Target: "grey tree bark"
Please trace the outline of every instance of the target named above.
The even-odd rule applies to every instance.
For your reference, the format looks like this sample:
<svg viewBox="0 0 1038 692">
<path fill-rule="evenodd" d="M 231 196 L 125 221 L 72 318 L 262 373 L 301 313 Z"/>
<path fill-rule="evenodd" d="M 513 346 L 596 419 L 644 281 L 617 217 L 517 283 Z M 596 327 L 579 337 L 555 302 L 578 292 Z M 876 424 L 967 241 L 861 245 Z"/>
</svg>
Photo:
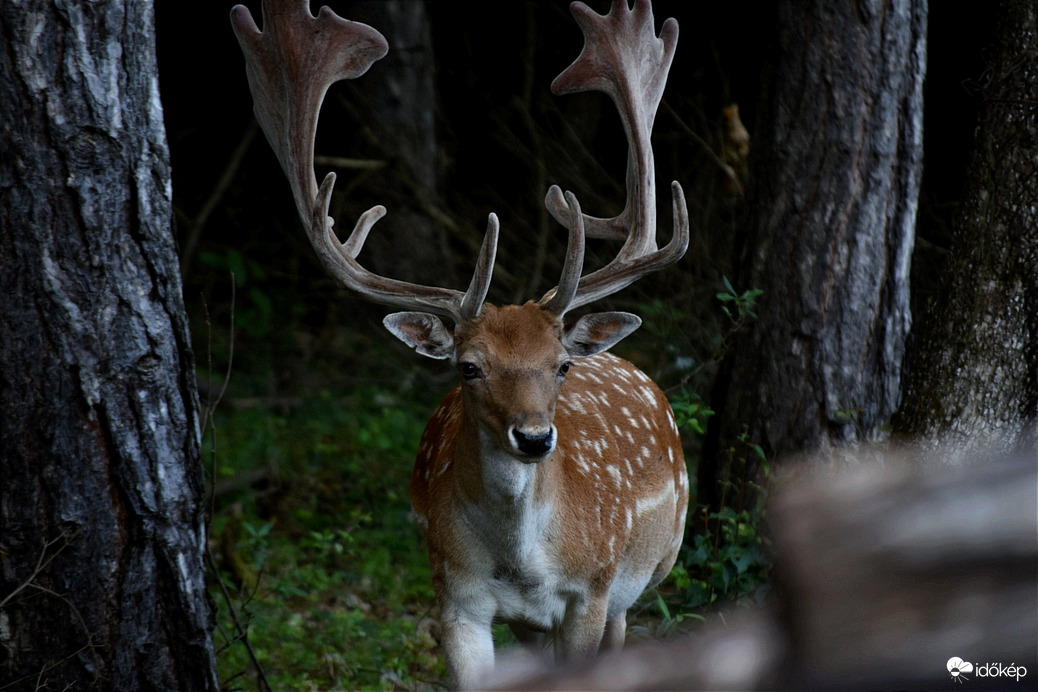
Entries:
<svg viewBox="0 0 1038 692">
<path fill-rule="evenodd" d="M 961 214 L 955 226 L 950 260 L 938 298 L 920 322 L 906 367 L 903 404 L 895 420 L 895 431 L 922 445 L 954 447 L 966 455 L 985 448 L 1009 452 L 1022 447 L 1035 454 L 1035 422 L 1038 415 L 1038 6 L 1027 0 L 1004 1 L 998 37 L 983 88 L 983 99 Z"/>
<path fill-rule="evenodd" d="M 206 539 L 197 393 L 171 222 L 170 167 L 157 84 L 152 3 L 142 0 L 120 0 L 103 4 L 32 1 L 0 4 L 0 679 L 3 689 L 216 690 L 218 686 L 203 558 Z"/>
<path fill-rule="evenodd" d="M 739 436 L 762 447 L 769 457 L 800 451 L 816 451 L 865 439 L 889 421 L 899 402 L 901 364 L 910 320 L 908 302 L 909 268 L 922 162 L 922 88 L 925 71 L 927 0 L 813 2 L 780 2 L 778 9 L 778 48 L 754 141 L 744 255 L 736 280 L 738 289 L 762 288 L 757 320 L 737 342 L 718 382 L 714 419 L 699 476 L 701 493 L 714 502 L 717 480 L 726 476 L 727 450 L 739 447 Z"/>
</svg>

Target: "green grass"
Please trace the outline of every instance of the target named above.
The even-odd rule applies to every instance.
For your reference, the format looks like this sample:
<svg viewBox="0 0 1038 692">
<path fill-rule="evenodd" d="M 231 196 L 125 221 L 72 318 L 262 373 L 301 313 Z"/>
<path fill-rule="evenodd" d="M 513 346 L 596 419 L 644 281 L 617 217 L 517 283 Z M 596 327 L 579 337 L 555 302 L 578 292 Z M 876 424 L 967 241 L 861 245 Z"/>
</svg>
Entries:
<svg viewBox="0 0 1038 692">
<path fill-rule="evenodd" d="M 212 530 L 213 553 L 252 647 L 273 689 L 281 690 L 420 689 L 446 678 L 427 624 L 435 602 L 424 544 L 411 518 L 407 489 L 417 446 L 430 406 L 426 403 L 412 405 L 381 392 L 365 392 L 349 397 L 336 397 L 325 391 L 290 413 L 276 413 L 263 408 L 215 413 L 217 481 L 232 478 L 257 468 L 271 468 L 274 477 L 217 498 Z M 233 624 L 226 598 L 213 578 L 213 596 L 219 607 L 217 639 L 221 677 L 230 689 L 257 689 L 258 677 L 247 650 Z"/>
</svg>

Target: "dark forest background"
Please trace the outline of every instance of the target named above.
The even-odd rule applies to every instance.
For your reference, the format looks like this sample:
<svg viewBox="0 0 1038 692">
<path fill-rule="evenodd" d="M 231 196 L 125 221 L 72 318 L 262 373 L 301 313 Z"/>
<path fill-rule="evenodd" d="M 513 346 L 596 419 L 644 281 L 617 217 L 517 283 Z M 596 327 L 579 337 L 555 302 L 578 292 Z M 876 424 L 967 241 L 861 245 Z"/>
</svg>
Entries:
<svg viewBox="0 0 1038 692">
<path fill-rule="evenodd" d="M 281 170 L 253 119 L 244 63 L 227 19 L 232 3 L 157 4 L 159 79 L 172 159 L 175 221 L 203 405 L 222 397 L 207 443 L 215 499 L 213 531 L 217 568 L 239 595 L 232 606 L 254 620 L 249 633 L 261 662 L 247 661 L 222 602 L 217 641 L 222 676 L 266 668 L 274 682 L 421 687 L 442 675 L 435 640 L 435 611 L 417 531 L 407 518 L 406 484 L 417 438 L 429 412 L 457 379 L 451 369 L 414 356 L 380 326 L 385 310 L 350 295 L 325 275 L 306 239 Z M 566 235 L 544 212 L 543 197 L 551 183 L 576 192 L 586 213 L 611 217 L 623 207 L 626 145 L 614 107 L 601 93 L 552 96 L 548 85 L 576 56 L 583 42 L 564 2 L 429 3 L 387 27 L 376 3 L 330 2 L 339 16 L 369 22 L 389 38 L 391 54 L 359 79 L 333 86 L 324 100 L 316 156 L 360 159 L 360 168 L 332 164 L 339 175 L 330 210 L 343 239 L 359 215 L 375 203 L 388 207 L 360 258 L 365 265 L 395 278 L 462 289 L 467 284 L 489 212 L 500 215 L 502 231 L 490 300 L 502 304 L 536 298 L 557 281 Z M 674 16 L 681 26 L 677 52 L 654 128 L 661 240 L 670 236 L 669 180 L 682 182 L 689 206 L 693 234 L 688 254 L 679 264 L 593 306 L 641 314 L 643 327 L 614 349 L 651 374 L 684 412 L 683 435 L 694 477 L 712 391 L 734 328 L 716 294 L 755 288 L 737 283 L 748 248 L 746 171 L 751 169 L 763 87 L 774 77 L 778 16 L 771 2 L 713 2 L 657 2 L 652 6 L 657 23 Z M 945 1 L 928 7 L 923 168 L 912 270 L 912 313 L 920 316 L 934 297 L 950 253 L 996 24 L 995 5 L 965 13 Z M 718 512 L 694 506 L 680 565 L 655 601 L 652 595 L 632 615 L 631 638 L 664 636 L 707 617 L 722 603 L 758 603 L 768 598 L 770 566 L 761 504 L 743 500 L 744 482 Z M 601 265 L 617 247 L 589 244 L 588 264 Z M 331 168 L 318 160 L 318 181 Z M 258 21 L 260 3 L 247 2 Z"/>
<path fill-rule="evenodd" d="M 490 300 L 503 304 L 537 297 L 555 282 L 564 244 L 564 231 L 552 222 L 548 239 L 539 239 L 543 194 L 552 182 L 574 190 L 590 213 L 607 217 L 622 207 L 626 145 L 612 104 L 602 94 L 550 95 L 549 83 L 575 56 L 582 41 L 564 2 L 484 4 L 431 3 L 427 6 L 433 64 L 420 63 L 431 75 L 435 96 L 426 106 L 435 123 L 435 179 L 420 183 L 432 191 L 439 216 L 425 219 L 438 229 L 418 243 L 394 217 L 415 189 L 386 154 L 393 147 L 349 106 L 351 93 L 380 80 L 381 62 L 359 80 L 334 86 L 324 102 L 316 154 L 385 161 L 382 171 L 340 171 L 333 214 L 343 235 L 371 204 L 385 203 L 390 213 L 375 229 L 361 260 L 391 276 L 461 287 L 467 282 L 488 212 L 499 214 L 504 231 Z M 369 376 L 391 387 L 413 369 L 434 370 L 413 358 L 379 326 L 383 311 L 349 296 L 325 277 L 299 225 L 285 179 L 268 145 L 254 127 L 243 62 L 227 18 L 232 3 L 206 3 L 189 11 L 182 3 L 158 3 L 157 18 L 160 83 L 173 162 L 176 226 L 198 353 L 212 337 L 215 366 L 229 355 L 230 270 L 235 271 L 237 320 L 235 359 L 246 370 L 269 368 L 264 395 L 290 394 L 312 370 L 308 363 L 316 357 L 326 365 L 319 378 Z M 715 297 L 739 258 L 744 197 L 720 164 L 730 140 L 725 108 L 734 104 L 750 136 L 750 157 L 761 83 L 767 79 L 775 40 L 773 8 L 766 2 L 656 2 L 657 23 L 672 15 L 680 21 L 680 43 L 654 130 L 660 195 L 669 195 L 666 183 L 674 178 L 684 184 L 694 227 L 691 248 L 679 267 L 643 281 L 608 302 L 646 316 L 647 323 L 623 348 L 666 387 L 676 383 L 691 362 L 706 364 L 725 325 Z M 950 240 L 949 224 L 958 205 L 977 112 L 977 89 L 995 21 L 994 7 L 965 14 L 945 2 L 929 7 L 928 60 L 925 92 L 925 163 L 913 271 L 913 312 L 919 312 L 933 290 Z M 669 237 L 669 199 L 660 196 L 660 238 Z M 708 391 L 711 369 L 697 369 L 697 388 Z M 359 16 L 350 2 L 331 4 L 343 17 Z M 538 258 L 538 239 L 548 247 L 542 274 Z M 203 326 L 203 301 L 213 329 Z M 616 248 L 595 246 L 590 251 L 608 253 Z"/>
<path fill-rule="evenodd" d="M 254 120 L 243 60 L 228 19 L 233 2 L 32 2 L 0 3 L 0 614 L 0 689 L 439 689 L 447 685 L 428 559 L 406 492 L 420 436 L 437 402 L 458 379 L 449 367 L 416 356 L 381 327 L 385 310 L 352 296 L 325 275 L 303 231 L 284 176 Z M 681 36 L 654 130 L 660 240 L 670 238 L 670 180 L 681 182 L 690 208 L 691 244 L 683 260 L 592 306 L 638 313 L 644 325 L 614 349 L 654 377 L 670 398 L 684 442 L 694 498 L 679 559 L 670 577 L 629 612 L 628 641 L 730 631 L 728 615 L 779 611 L 792 619 L 792 653 L 813 665 L 832 652 L 832 677 L 792 686 L 829 688 L 863 665 L 870 690 L 880 670 L 899 686 L 932 687 L 948 656 L 1033 656 L 1035 418 L 1038 411 L 1038 152 L 1038 13 L 1032 0 L 957 6 L 949 2 L 654 2 L 655 20 L 677 17 Z M 549 84 L 579 53 L 583 39 L 564 2 L 342 2 L 329 2 L 342 17 L 370 23 L 388 38 L 391 53 L 361 78 L 334 85 L 325 99 L 316 147 L 318 177 L 338 172 L 330 209 L 342 238 L 373 204 L 387 207 L 359 259 L 377 273 L 412 282 L 464 288 L 491 211 L 502 228 L 490 301 L 507 304 L 538 297 L 557 281 L 566 235 L 542 206 L 550 184 L 574 191 L 586 213 L 611 217 L 623 206 L 626 144 L 614 106 L 601 93 L 551 96 Z M 826 473 L 852 455 L 886 479 L 869 496 L 841 501 Z M 977 644 L 927 657 L 904 641 L 963 641 L 929 634 L 935 623 Z M 950 441 L 936 465 L 913 458 L 909 480 L 891 471 L 917 448 Z M 926 16 L 922 183 L 918 198 L 918 119 Z M 593 240 L 585 267 L 604 264 L 618 248 Z M 819 473 L 814 491 L 793 462 L 801 452 Z M 918 537 L 891 555 L 891 527 Z M 788 665 L 760 669 L 768 687 Z M 822 649 L 804 646 L 809 622 Z M 904 269 L 913 246 L 910 298 Z"/>
</svg>

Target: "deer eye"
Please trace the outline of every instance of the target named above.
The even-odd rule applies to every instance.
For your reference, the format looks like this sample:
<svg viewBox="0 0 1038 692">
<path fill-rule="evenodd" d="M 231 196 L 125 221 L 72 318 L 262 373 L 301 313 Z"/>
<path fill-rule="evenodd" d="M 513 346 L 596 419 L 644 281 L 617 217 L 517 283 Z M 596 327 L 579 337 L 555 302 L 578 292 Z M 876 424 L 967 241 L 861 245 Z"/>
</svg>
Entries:
<svg viewBox="0 0 1038 692">
<path fill-rule="evenodd" d="M 571 366 L 571 362 L 564 362 L 560 367 L 558 372 L 558 376 L 564 378 L 569 370 Z"/>
<path fill-rule="evenodd" d="M 466 362 L 460 364 L 460 370 L 463 377 L 467 380 L 475 379 L 481 376 L 482 374 L 479 368 L 475 364 Z"/>
</svg>

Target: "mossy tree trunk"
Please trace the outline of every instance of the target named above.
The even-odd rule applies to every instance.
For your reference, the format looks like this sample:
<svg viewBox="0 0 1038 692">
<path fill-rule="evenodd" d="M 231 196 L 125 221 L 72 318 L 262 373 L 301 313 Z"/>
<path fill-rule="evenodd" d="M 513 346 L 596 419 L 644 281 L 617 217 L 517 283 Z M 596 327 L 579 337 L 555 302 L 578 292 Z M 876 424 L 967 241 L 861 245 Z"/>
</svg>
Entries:
<svg viewBox="0 0 1038 692">
<path fill-rule="evenodd" d="M 699 475 L 701 497 L 717 506 L 719 482 L 728 477 L 731 458 L 742 459 L 748 451 L 739 438 L 760 446 L 768 456 L 825 449 L 865 439 L 890 420 L 899 400 L 901 362 L 910 321 L 908 301 L 909 268 L 922 162 L 922 88 L 925 70 L 927 0 L 813 2 L 778 3 L 778 53 L 768 77 L 761 116 L 754 138 L 748 199 L 751 210 L 735 287 L 763 289 L 757 312 L 760 317 L 738 340 L 719 378 L 714 403 L 716 410 Z"/>
<path fill-rule="evenodd" d="M 927 446 L 944 443 L 967 453 L 987 448 L 991 451 L 1015 452 L 1022 446 L 1035 454 L 1035 422 L 1038 409 L 1038 6 L 1030 0 L 1009 0 L 1003 3 L 997 44 L 984 79 L 979 122 L 960 215 L 955 226 L 950 259 L 938 297 L 918 325 L 907 363 L 903 404 L 895 420 L 896 433 Z"/>
<path fill-rule="evenodd" d="M 197 392 L 171 224 L 172 216 L 169 160 L 158 93 L 152 3 L 142 0 L 90 3 L 0 2 L 0 607 L 0 685 L 6 689 L 213 690 L 218 687 L 203 559 L 205 532 Z"/>
</svg>

